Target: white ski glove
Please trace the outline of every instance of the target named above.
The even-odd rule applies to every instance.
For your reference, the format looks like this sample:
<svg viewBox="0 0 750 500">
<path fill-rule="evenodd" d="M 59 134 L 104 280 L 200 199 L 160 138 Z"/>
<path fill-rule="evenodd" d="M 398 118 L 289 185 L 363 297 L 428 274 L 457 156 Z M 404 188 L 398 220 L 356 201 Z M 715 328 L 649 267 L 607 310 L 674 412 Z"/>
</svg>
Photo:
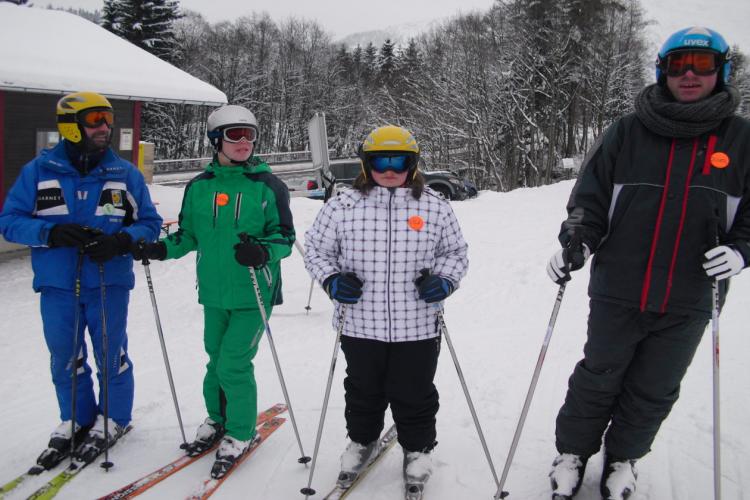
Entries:
<svg viewBox="0 0 750 500">
<path fill-rule="evenodd" d="M 550 259 L 547 268 L 548 275 L 552 281 L 559 285 L 570 280 L 570 276 L 569 271 L 574 271 L 583 267 L 590 255 L 590 251 L 586 243 L 581 244 L 582 251 L 576 251 L 567 248 L 563 248 L 557 251 Z M 567 269 L 568 262 L 570 262 L 570 270 Z"/>
<path fill-rule="evenodd" d="M 702 266 L 708 276 L 717 280 L 722 280 L 737 274 L 745 267 L 745 262 L 743 256 L 739 251 L 728 246 L 723 245 L 714 248 L 708 251 L 704 254 L 706 261 Z"/>
</svg>

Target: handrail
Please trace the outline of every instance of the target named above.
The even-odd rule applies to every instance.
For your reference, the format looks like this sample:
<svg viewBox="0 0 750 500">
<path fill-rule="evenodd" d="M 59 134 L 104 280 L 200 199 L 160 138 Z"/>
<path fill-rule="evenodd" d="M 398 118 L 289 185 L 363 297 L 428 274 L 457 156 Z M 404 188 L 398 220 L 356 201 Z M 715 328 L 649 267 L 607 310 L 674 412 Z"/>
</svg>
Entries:
<svg viewBox="0 0 750 500">
<path fill-rule="evenodd" d="M 154 160 L 154 173 L 163 173 L 179 171 L 198 170 L 202 169 L 205 164 L 212 160 L 212 157 L 201 157 L 199 158 L 169 159 Z M 308 150 L 302 151 L 267 153 L 255 155 L 270 164 L 275 164 L 294 163 L 312 160 L 312 153 Z M 335 149 L 329 149 L 329 156 L 335 155 Z M 173 165 L 177 165 L 176 169 Z"/>
</svg>

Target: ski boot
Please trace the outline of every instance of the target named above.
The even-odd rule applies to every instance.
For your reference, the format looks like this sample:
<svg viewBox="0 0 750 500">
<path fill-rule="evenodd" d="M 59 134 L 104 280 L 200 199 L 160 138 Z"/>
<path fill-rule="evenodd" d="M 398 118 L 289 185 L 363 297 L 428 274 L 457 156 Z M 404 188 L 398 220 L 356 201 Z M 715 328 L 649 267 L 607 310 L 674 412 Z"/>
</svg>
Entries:
<svg viewBox="0 0 750 500">
<path fill-rule="evenodd" d="M 187 445 L 186 454 L 192 457 L 199 456 L 210 449 L 221 440 L 225 433 L 223 425 L 215 422 L 209 417 L 198 427 L 195 440 Z"/>
<path fill-rule="evenodd" d="M 222 440 L 216 453 L 216 459 L 212 467 L 211 476 L 214 479 L 219 479 L 223 477 L 235 466 L 237 462 L 249 449 L 253 441 L 261 439 L 257 434 L 252 440 L 245 441 L 241 441 L 229 436 L 225 436 Z"/>
<path fill-rule="evenodd" d="M 110 448 L 125 432 L 126 428 L 118 424 L 110 418 L 108 424 L 109 441 L 105 438 L 104 419 L 103 415 L 98 415 L 95 423 L 86 436 L 80 446 L 78 446 L 74 453 L 74 458 L 79 461 L 87 464 L 92 462 L 104 451 L 108 444 Z"/>
<path fill-rule="evenodd" d="M 588 457 L 583 457 L 579 455 L 568 453 L 562 453 L 555 458 L 552 465 L 552 469 L 549 474 L 550 482 L 552 490 L 552 500 L 572 500 L 575 495 L 578 491 L 582 483 Z"/>
<path fill-rule="evenodd" d="M 71 421 L 68 420 L 61 423 L 52 433 L 47 448 L 38 457 L 35 465 L 29 470 L 29 474 L 36 475 L 46 470 L 49 470 L 55 467 L 70 455 L 71 447 Z M 82 427 L 76 424 L 76 430 L 73 439 L 73 448 L 77 447 L 83 440 L 92 426 L 86 426 Z"/>
<path fill-rule="evenodd" d="M 626 500 L 634 494 L 636 488 L 637 472 L 635 466 L 636 460 L 632 459 L 621 459 L 612 457 L 607 455 L 605 460 L 600 487 L 601 493 L 604 500 Z"/>
<path fill-rule="evenodd" d="M 349 488 L 354 482 L 361 471 L 368 466 L 377 455 L 379 450 L 379 441 L 375 440 L 367 444 L 362 444 L 352 441 L 347 446 L 341 457 L 341 470 L 337 480 L 337 485 L 342 488 Z"/>
<path fill-rule="evenodd" d="M 432 464 L 431 451 L 410 451 L 404 450 L 403 471 L 405 486 L 405 500 L 422 500 L 424 487 L 432 473 Z"/>
</svg>

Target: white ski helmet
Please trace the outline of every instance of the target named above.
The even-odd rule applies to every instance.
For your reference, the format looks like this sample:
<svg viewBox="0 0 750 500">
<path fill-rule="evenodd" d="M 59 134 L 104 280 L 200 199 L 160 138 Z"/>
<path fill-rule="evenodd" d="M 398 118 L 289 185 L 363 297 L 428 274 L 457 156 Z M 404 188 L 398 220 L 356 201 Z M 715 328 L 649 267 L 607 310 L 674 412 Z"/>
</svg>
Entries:
<svg viewBox="0 0 750 500">
<path fill-rule="evenodd" d="M 207 135 L 212 145 L 219 150 L 223 130 L 230 127 L 242 126 L 246 126 L 254 128 L 256 132 L 256 139 L 259 134 L 257 120 L 254 114 L 245 107 L 237 105 L 225 105 L 215 110 L 208 116 L 207 123 Z"/>
</svg>

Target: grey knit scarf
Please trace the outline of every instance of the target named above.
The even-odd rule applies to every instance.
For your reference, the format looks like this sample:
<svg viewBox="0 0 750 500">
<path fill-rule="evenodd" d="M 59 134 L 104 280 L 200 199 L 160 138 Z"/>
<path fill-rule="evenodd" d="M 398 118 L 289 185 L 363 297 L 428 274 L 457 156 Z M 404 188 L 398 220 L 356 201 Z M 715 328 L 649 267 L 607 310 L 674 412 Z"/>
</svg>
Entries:
<svg viewBox="0 0 750 500">
<path fill-rule="evenodd" d="M 722 90 L 702 100 L 691 103 L 680 103 L 675 101 L 668 89 L 657 84 L 653 84 L 646 87 L 640 92 L 635 101 L 635 107 L 636 113 L 641 122 L 651 131 L 659 135 L 672 138 L 692 138 L 714 129 L 726 118 L 733 115 L 740 102 L 739 92 L 733 87 L 726 84 Z"/>
</svg>

